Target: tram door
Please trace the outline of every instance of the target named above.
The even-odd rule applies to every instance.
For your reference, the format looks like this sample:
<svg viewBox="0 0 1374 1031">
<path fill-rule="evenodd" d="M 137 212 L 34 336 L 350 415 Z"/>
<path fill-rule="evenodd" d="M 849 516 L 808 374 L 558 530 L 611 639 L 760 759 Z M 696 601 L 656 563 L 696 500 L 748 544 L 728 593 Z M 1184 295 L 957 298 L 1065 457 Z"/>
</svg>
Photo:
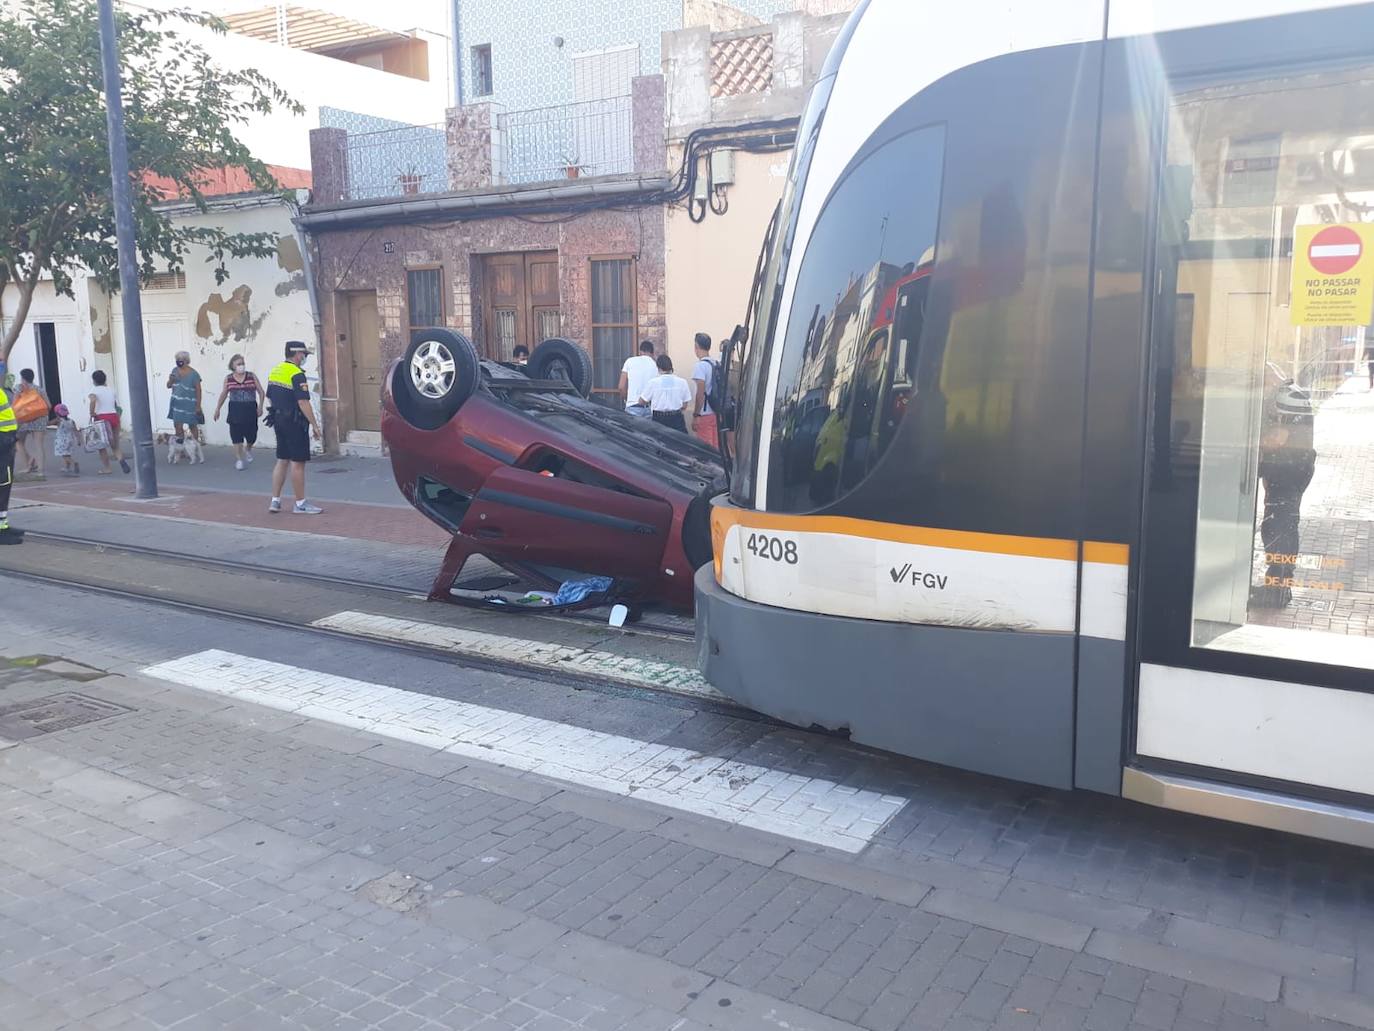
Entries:
<svg viewBox="0 0 1374 1031">
<path fill-rule="evenodd" d="M 1374 796 L 1374 765 L 1366 761 L 1374 720 L 1374 373 L 1374 195 L 1374 60 L 1361 65 L 1248 71 L 1242 78 L 1195 80 L 1170 88 L 1166 118 L 1154 316 L 1154 439 L 1141 570 L 1141 659 L 1134 747 L 1137 761 L 1182 764 L 1201 771 Z"/>
</svg>

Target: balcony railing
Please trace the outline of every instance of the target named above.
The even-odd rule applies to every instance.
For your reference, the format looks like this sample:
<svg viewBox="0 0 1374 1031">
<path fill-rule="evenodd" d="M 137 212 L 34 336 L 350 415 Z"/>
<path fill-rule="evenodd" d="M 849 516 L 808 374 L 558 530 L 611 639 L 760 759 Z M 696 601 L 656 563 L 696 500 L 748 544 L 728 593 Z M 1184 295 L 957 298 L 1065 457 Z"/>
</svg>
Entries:
<svg viewBox="0 0 1374 1031">
<path fill-rule="evenodd" d="M 631 172 L 633 168 L 632 104 L 629 95 L 605 99 L 511 112 L 498 117 L 498 131 L 504 144 L 504 177 L 508 183 L 526 183 L 584 176 L 598 176 Z"/>
<path fill-rule="evenodd" d="M 446 136 L 444 124 L 408 126 L 365 133 L 350 133 L 347 140 L 348 197 L 354 200 L 442 192 L 449 189 Z"/>
<path fill-rule="evenodd" d="M 495 111 L 496 124 L 490 135 L 491 171 L 493 182 L 517 184 L 624 173 L 633 171 L 632 101 L 629 95 L 600 100 L 511 112 Z M 473 145 L 448 138 L 452 128 L 441 124 L 408 126 L 347 135 L 347 199 L 356 200 L 445 192 L 455 188 L 451 173 L 450 148 Z"/>
</svg>

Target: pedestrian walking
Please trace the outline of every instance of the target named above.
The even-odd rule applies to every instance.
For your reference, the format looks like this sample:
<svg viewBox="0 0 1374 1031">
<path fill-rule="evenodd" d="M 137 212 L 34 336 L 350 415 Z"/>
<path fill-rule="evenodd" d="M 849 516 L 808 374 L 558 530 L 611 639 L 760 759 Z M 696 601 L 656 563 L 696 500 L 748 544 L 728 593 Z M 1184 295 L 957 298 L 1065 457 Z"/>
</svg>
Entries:
<svg viewBox="0 0 1374 1031">
<path fill-rule="evenodd" d="M 110 460 L 112 454 L 125 474 L 130 473 L 131 468 L 127 460 L 123 457 L 120 445 L 121 434 L 120 415 L 114 392 L 107 384 L 106 372 L 96 369 L 92 374 L 93 387 L 88 395 L 89 413 L 93 424 L 99 423 L 103 426 L 105 446 L 98 449 L 102 467 L 98 472 L 102 475 L 109 475 L 112 471 Z"/>
<path fill-rule="evenodd" d="M 310 503 L 305 497 L 305 465 L 311 458 L 310 436 L 319 441 L 321 434 L 310 400 L 309 390 L 303 367 L 311 350 L 302 341 L 288 341 L 285 347 L 285 360 L 271 370 L 266 396 L 269 403 L 268 423 L 275 431 L 277 446 L 269 513 L 281 512 L 281 495 L 289 472 L 296 501 L 292 511 L 298 514 L 319 514 L 323 509 Z"/>
<path fill-rule="evenodd" d="M 168 378 L 167 385 L 172 393 L 169 405 L 168 419 L 172 422 L 177 443 L 184 443 L 188 430 L 198 443 L 202 443 L 200 427 L 205 422 L 202 401 L 203 388 L 201 375 L 190 365 L 190 354 L 184 350 L 175 355 L 175 366 Z M 202 452 L 198 459 L 203 463 L 205 458 Z"/>
<path fill-rule="evenodd" d="M 642 394 L 649 381 L 657 375 L 657 369 L 654 358 L 655 346 L 650 340 L 642 340 L 639 346 L 639 353 L 627 359 L 622 366 L 619 385 L 620 394 L 624 400 L 626 411 L 633 416 L 648 418 L 651 413 L 649 408 L 640 401 Z"/>
<path fill-rule="evenodd" d="M 709 357 L 712 344 L 710 335 L 699 331 L 694 338 L 696 361 L 693 372 L 694 403 L 693 432 L 704 442 L 714 448 L 719 447 L 717 419 L 716 414 L 710 404 L 710 398 L 718 370 L 717 363 Z"/>
<path fill-rule="evenodd" d="M 45 480 L 46 433 L 49 419 L 49 400 L 45 392 L 36 385 L 34 370 L 26 368 L 20 371 L 20 380 L 11 401 L 18 421 L 15 462 L 15 473 L 20 477 Z"/>
<path fill-rule="evenodd" d="M 77 424 L 70 416 L 70 410 L 66 404 L 54 405 L 53 413 L 58 419 L 53 447 L 54 454 L 62 459 L 63 475 L 78 476 L 80 472 L 79 465 L 74 458 L 79 436 Z"/>
<path fill-rule="evenodd" d="M 686 380 L 674 374 L 672 361 L 667 354 L 657 356 L 656 366 L 659 374 L 648 382 L 641 395 L 640 402 L 649 409 L 654 422 L 687 433 L 685 413 L 692 402 L 692 389 Z"/>
<path fill-rule="evenodd" d="M 236 353 L 229 361 L 230 373 L 226 378 L 213 415 L 214 420 L 218 422 L 227 398 L 228 404 L 228 425 L 236 456 L 235 469 L 242 470 L 254 460 L 252 450 L 257 441 L 258 419 L 262 416 L 265 392 L 252 372 L 247 371 L 244 356 Z"/>
<path fill-rule="evenodd" d="M 8 395 L 0 380 L 0 545 L 14 545 L 22 542 L 22 533 L 11 528 L 8 521 L 8 505 L 14 477 L 14 462 L 17 445 L 18 423 Z"/>
</svg>

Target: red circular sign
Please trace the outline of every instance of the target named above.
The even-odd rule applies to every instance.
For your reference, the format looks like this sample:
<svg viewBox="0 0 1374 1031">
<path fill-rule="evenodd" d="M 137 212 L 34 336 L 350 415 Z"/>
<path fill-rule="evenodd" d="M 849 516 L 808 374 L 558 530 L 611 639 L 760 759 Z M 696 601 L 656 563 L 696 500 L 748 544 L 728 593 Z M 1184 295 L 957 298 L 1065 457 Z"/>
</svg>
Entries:
<svg viewBox="0 0 1374 1031">
<path fill-rule="evenodd" d="M 1339 275 L 1350 271 L 1359 261 L 1362 255 L 1362 244 L 1360 236 L 1353 230 L 1344 226 L 1330 226 L 1316 233 L 1309 244 L 1308 254 L 1311 265 L 1317 272 L 1327 275 Z"/>
</svg>

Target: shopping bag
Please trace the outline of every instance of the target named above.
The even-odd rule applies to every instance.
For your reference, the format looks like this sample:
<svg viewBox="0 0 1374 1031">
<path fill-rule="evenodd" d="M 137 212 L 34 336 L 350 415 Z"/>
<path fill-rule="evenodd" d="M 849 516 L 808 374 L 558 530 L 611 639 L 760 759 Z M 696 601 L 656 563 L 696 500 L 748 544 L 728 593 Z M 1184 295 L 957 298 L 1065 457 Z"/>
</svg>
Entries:
<svg viewBox="0 0 1374 1031">
<path fill-rule="evenodd" d="M 109 448 L 107 427 L 103 421 L 95 420 L 81 431 L 82 448 L 88 453 L 95 453 Z"/>
</svg>

